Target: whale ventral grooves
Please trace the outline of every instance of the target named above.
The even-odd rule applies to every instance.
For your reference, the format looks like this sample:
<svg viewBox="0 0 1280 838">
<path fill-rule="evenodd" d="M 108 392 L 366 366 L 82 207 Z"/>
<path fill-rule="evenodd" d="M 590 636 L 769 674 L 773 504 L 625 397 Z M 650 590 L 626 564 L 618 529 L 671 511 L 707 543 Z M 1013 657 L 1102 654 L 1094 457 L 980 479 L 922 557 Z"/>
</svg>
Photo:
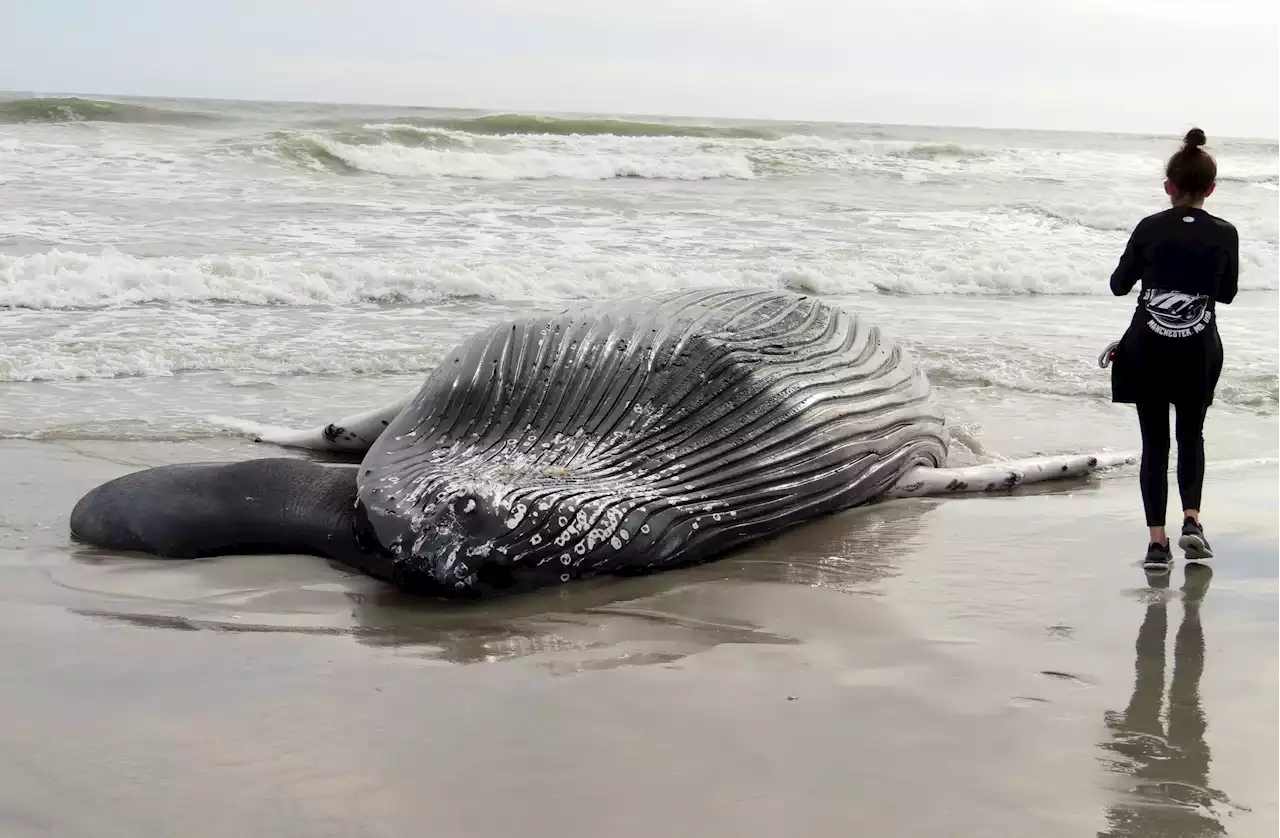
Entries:
<svg viewBox="0 0 1280 838">
<path fill-rule="evenodd" d="M 635 573 L 693 563 L 820 514 L 878 499 L 912 466 L 944 463 L 948 437 L 924 376 L 902 349 L 852 312 L 814 298 L 773 290 L 695 289 L 600 304 L 561 314 L 496 324 L 463 343 L 436 370 L 368 452 L 359 475 L 358 495 L 374 535 L 391 554 L 399 575 L 463 595 L 535 587 L 603 573 Z"/>
</svg>

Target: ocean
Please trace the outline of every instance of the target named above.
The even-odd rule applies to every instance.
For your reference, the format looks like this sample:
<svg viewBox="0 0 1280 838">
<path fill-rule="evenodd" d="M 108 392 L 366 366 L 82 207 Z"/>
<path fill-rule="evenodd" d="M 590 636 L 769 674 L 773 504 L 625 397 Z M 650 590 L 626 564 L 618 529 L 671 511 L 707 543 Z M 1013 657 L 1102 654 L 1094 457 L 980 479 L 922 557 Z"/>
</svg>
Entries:
<svg viewBox="0 0 1280 838">
<path fill-rule="evenodd" d="M 987 413 L 1072 416 L 1023 446 L 1003 438 L 987 453 L 1075 449 L 1095 439 L 1091 426 L 1116 423 L 1116 445 L 1132 437 L 1132 418 L 1106 404 L 1109 376 L 1095 365 L 1099 351 L 1122 332 L 1135 300 L 1110 297 L 1106 281 L 1135 222 L 1163 206 L 1162 165 L 1177 143 L 1164 137 L 615 116 L 544 116 L 389 107 L 180 100 L 9 97 L 0 109 L 0 437 L 187 440 L 228 434 L 226 418 L 281 424 L 326 423 L 334 410 L 359 410 L 413 388 L 452 345 L 499 317 L 574 306 L 578 301 L 697 285 L 783 287 L 822 295 L 876 319 L 922 360 L 944 403 L 980 442 Z M 1216 139 L 1222 182 L 1206 208 L 1236 223 L 1241 235 L 1241 295 L 1219 315 L 1227 356 L 1218 410 L 1261 428 L 1273 455 L 1277 406 L 1277 143 Z"/>
</svg>

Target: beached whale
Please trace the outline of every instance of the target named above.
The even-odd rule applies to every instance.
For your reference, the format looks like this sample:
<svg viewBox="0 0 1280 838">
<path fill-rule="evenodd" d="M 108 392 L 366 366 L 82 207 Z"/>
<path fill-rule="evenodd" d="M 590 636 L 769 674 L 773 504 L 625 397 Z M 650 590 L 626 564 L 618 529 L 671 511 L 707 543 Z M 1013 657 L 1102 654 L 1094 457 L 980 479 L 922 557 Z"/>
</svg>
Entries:
<svg viewBox="0 0 1280 838">
<path fill-rule="evenodd" d="M 450 596 L 473 596 L 525 590 L 601 574 L 643 573 L 707 561 L 736 547 L 830 512 L 897 497 L 1001 489 L 1132 461 L 1127 455 L 1082 455 L 946 469 L 949 435 L 922 369 L 875 325 L 845 308 L 787 291 L 719 288 L 670 292 L 500 323 L 461 343 L 406 400 L 310 431 L 261 434 L 262 440 L 289 446 L 364 453 L 359 467 L 330 466 L 289 458 L 166 466 L 126 475 L 90 491 L 75 507 L 69 524 L 75 538 L 102 547 L 177 558 L 253 552 L 304 552 L 330 557 L 409 591 Z"/>
</svg>

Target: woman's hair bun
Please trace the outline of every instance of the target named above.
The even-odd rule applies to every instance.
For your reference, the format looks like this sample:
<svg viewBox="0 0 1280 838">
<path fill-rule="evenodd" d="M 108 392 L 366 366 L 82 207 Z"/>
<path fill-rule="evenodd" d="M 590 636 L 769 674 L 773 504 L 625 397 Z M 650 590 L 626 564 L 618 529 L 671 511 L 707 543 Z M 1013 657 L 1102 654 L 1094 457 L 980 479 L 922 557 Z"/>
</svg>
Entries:
<svg viewBox="0 0 1280 838">
<path fill-rule="evenodd" d="M 1184 143 L 1187 148 L 1198 148 L 1205 145 L 1207 141 L 1205 133 L 1200 128 L 1192 128 L 1186 135 L 1184 139 Z"/>
</svg>

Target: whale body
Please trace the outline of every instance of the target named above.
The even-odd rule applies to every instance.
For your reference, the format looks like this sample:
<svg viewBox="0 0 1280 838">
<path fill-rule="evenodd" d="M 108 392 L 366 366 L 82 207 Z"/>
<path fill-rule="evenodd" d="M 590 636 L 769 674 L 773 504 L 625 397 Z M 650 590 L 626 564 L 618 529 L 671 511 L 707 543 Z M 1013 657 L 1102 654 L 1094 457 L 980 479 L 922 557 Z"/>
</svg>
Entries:
<svg viewBox="0 0 1280 838">
<path fill-rule="evenodd" d="M 456 346 L 411 397 L 312 431 L 262 433 L 259 438 L 282 445 L 362 453 L 358 468 L 334 468 L 285 458 L 159 467 L 120 477 L 86 494 L 71 515 L 72 534 L 98 546 L 176 557 L 248 552 L 304 551 L 334 558 L 409 591 L 457 598 L 527 590 L 603 574 L 639 574 L 699 563 L 821 515 L 895 497 L 1007 489 L 1025 482 L 1075 476 L 1132 459 L 1132 455 L 1082 455 L 946 469 L 949 435 L 924 373 L 909 354 L 875 324 L 844 307 L 789 291 L 713 288 L 667 292 L 497 323 Z"/>
</svg>

